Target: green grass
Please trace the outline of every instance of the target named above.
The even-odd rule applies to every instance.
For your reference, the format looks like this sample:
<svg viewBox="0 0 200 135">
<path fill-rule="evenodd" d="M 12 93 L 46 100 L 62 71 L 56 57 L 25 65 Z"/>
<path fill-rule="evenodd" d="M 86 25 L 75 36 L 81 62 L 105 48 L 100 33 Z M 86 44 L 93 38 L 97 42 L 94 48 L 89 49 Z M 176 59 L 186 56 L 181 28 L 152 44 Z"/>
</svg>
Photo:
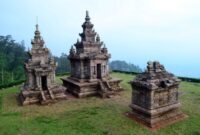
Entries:
<svg viewBox="0 0 200 135">
<path fill-rule="evenodd" d="M 166 127 L 167 128 L 160 129 L 155 133 L 151 133 L 145 128 L 139 125 L 135 122 L 129 119 L 122 114 L 125 112 L 130 111 L 129 105 L 131 101 L 131 88 L 128 82 L 134 78 L 134 76 L 120 73 L 113 73 L 111 76 L 123 79 L 121 86 L 125 89 L 120 95 L 110 99 L 102 99 L 97 97 L 93 97 L 82 99 L 67 100 L 58 102 L 58 103 L 46 106 L 32 105 L 23 107 L 18 105 L 16 97 L 20 90 L 20 86 L 13 87 L 0 91 L 0 135 L 150 135 L 154 134 L 161 135 L 200 135 L 200 84 L 194 83 L 182 82 L 180 86 L 180 90 L 181 94 L 180 98 L 182 105 L 181 110 L 190 117 L 185 120 L 177 123 Z M 60 84 L 63 83 L 59 80 L 60 76 L 55 81 Z"/>
</svg>

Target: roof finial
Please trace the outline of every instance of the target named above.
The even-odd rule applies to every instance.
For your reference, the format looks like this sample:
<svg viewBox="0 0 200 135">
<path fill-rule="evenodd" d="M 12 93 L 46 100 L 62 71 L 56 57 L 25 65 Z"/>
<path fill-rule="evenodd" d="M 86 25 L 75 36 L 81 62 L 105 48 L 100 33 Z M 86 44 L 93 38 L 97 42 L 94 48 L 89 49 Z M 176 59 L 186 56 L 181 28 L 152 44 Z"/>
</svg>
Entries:
<svg viewBox="0 0 200 135">
<path fill-rule="evenodd" d="M 36 24 L 36 31 L 38 31 L 38 24 Z"/>
<path fill-rule="evenodd" d="M 38 32 L 38 16 L 36 16 L 36 29 Z"/>
<path fill-rule="evenodd" d="M 89 13 L 87 9 L 86 11 L 86 15 L 85 19 L 86 21 L 90 21 Z"/>
<path fill-rule="evenodd" d="M 38 16 L 36 16 L 36 24 L 38 24 Z"/>
</svg>

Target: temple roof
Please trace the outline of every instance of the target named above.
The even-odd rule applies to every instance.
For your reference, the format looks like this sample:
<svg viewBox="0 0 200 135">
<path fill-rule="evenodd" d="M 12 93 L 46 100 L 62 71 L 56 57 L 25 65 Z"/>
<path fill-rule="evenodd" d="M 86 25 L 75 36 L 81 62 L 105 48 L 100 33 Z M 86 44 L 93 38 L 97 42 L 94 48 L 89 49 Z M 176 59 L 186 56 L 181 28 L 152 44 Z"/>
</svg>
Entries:
<svg viewBox="0 0 200 135">
<path fill-rule="evenodd" d="M 31 43 L 33 47 L 33 48 L 42 47 L 43 47 L 44 43 L 44 42 L 40 34 L 39 27 L 37 23 L 36 25 L 36 29 L 34 33 L 35 34 L 34 38 L 31 42 Z"/>
<path fill-rule="evenodd" d="M 95 42 L 96 33 L 94 29 L 93 31 L 93 26 L 94 26 L 91 22 L 90 20 L 89 13 L 87 10 L 86 13 L 85 22 L 82 24 L 83 32 L 79 34 L 81 38 L 81 41 L 91 42 Z"/>
<path fill-rule="evenodd" d="M 153 61 L 155 62 L 148 62 L 147 68 L 145 72 L 141 74 L 140 74 L 131 82 L 133 86 L 139 87 L 143 87 L 147 89 L 154 90 L 152 89 L 166 88 L 174 86 L 179 84 L 180 82 L 180 80 L 174 75 L 173 74 L 166 71 L 163 65 L 162 65 L 157 61 Z"/>
<path fill-rule="evenodd" d="M 102 49 L 102 45 L 104 44 L 101 40 L 99 34 L 97 34 L 93 28 L 94 25 L 91 23 L 89 13 L 90 12 L 86 11 L 85 22 L 82 24 L 83 32 L 79 34 L 81 38 L 80 42 L 78 38 L 77 42 L 73 45 L 77 48 L 73 49 L 75 48 L 71 47 L 69 54 L 70 52 L 69 58 L 73 58 L 80 59 L 84 58 L 91 59 L 106 59 L 110 58 L 110 54 L 108 54 L 108 51 L 106 47 L 104 46 Z"/>
</svg>

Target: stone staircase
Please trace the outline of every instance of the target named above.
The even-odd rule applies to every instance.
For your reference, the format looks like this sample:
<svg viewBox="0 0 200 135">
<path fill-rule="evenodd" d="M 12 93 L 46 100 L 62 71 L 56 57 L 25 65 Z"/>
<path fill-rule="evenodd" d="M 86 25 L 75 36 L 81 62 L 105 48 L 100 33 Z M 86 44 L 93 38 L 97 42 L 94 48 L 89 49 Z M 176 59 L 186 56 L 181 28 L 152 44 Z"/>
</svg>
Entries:
<svg viewBox="0 0 200 135">
<path fill-rule="evenodd" d="M 46 89 L 48 90 L 41 90 L 40 101 L 41 104 L 43 105 L 55 102 L 53 93 L 51 92 L 53 91 Z"/>
<path fill-rule="evenodd" d="M 114 91 L 113 90 L 110 86 L 108 81 L 103 80 L 99 80 L 99 87 L 98 94 L 103 98 L 110 98 L 113 94 L 114 96 Z"/>
</svg>

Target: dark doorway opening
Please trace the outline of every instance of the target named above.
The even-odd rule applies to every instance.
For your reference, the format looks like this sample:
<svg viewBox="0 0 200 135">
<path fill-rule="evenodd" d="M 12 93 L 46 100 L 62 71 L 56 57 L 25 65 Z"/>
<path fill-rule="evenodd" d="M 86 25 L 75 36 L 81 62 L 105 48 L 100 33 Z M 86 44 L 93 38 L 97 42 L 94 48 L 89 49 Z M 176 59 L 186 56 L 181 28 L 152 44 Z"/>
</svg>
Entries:
<svg viewBox="0 0 200 135">
<path fill-rule="evenodd" d="M 43 90 L 47 90 L 47 76 L 42 76 L 41 78 L 42 88 Z"/>
<path fill-rule="evenodd" d="M 101 79 L 102 78 L 101 73 L 101 64 L 97 64 L 97 79 Z"/>
</svg>

